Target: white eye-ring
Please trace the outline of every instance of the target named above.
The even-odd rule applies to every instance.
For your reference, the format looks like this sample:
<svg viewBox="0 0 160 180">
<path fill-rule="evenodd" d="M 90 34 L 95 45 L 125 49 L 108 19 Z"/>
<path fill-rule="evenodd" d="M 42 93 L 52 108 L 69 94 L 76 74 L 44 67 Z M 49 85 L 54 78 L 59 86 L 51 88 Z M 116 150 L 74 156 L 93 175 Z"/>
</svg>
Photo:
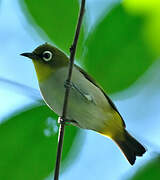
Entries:
<svg viewBox="0 0 160 180">
<path fill-rule="evenodd" d="M 44 51 L 43 54 L 43 60 L 48 61 L 50 61 L 51 60 L 53 55 L 52 52 L 48 51 Z"/>
</svg>

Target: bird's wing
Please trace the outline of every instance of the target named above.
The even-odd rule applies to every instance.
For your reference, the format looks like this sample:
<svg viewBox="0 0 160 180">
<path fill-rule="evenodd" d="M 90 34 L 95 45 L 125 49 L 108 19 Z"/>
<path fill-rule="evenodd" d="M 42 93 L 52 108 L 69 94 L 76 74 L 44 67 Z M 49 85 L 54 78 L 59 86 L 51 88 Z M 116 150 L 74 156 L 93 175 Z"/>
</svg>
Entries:
<svg viewBox="0 0 160 180">
<path fill-rule="evenodd" d="M 86 73 L 83 69 L 76 65 L 74 66 L 83 74 L 86 79 L 87 79 L 98 88 L 99 88 L 106 98 L 111 106 L 120 116 L 122 120 L 124 127 L 126 127 L 125 123 L 121 115 L 117 109 L 115 105 L 112 101 L 107 95 L 102 88 L 98 85 L 97 84 L 93 78 Z"/>
</svg>

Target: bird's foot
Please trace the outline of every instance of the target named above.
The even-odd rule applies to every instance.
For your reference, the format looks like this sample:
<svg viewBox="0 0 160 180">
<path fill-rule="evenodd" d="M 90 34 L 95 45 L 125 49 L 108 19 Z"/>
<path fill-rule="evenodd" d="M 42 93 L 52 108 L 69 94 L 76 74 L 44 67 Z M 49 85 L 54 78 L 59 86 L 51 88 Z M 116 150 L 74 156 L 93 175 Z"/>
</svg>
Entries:
<svg viewBox="0 0 160 180">
<path fill-rule="evenodd" d="M 58 118 L 58 123 L 60 124 L 69 125 L 73 123 L 76 124 L 78 123 L 74 120 L 64 119 L 61 117 Z"/>
<path fill-rule="evenodd" d="M 69 82 L 67 79 L 64 83 L 64 87 L 66 88 L 70 88 L 71 90 L 72 86 L 72 82 Z"/>
</svg>

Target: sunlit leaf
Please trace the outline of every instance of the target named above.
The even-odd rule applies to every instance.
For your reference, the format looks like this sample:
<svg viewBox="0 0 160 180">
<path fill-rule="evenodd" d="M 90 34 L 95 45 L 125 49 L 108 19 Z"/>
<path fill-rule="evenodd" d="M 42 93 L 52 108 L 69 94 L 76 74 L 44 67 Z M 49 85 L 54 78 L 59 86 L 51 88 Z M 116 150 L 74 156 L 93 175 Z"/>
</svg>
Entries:
<svg viewBox="0 0 160 180">
<path fill-rule="evenodd" d="M 160 1 L 158 0 L 151 1 L 141 0 L 142 1 L 136 0 L 124 0 L 124 4 L 126 7 L 127 8 L 131 11 L 134 12 L 141 14 L 143 13 L 146 14 L 146 13 L 149 14 L 152 12 L 153 13 L 157 11 L 159 11 L 160 5 Z"/>
<path fill-rule="evenodd" d="M 158 157 L 152 160 L 139 170 L 137 172 L 131 179 L 132 180 L 156 180 L 160 179 L 160 156 L 158 156 Z"/>
<path fill-rule="evenodd" d="M 95 27 L 92 31 L 88 38 L 86 43 L 87 49 L 85 53 L 84 60 L 83 62 L 87 70 L 103 87 L 108 93 L 114 93 L 123 90 L 133 84 L 148 68 L 154 61 L 156 57 L 149 47 L 144 37 L 142 32 L 143 28 L 144 19 L 138 16 L 132 16 L 126 12 L 122 5 L 118 5 L 111 10 L 109 14 L 106 14 Z"/>
<path fill-rule="evenodd" d="M 7 180 L 42 180 L 50 174 L 53 170 L 55 163 L 56 154 L 57 150 L 57 138 L 58 130 L 57 121 L 57 117 L 48 107 L 44 106 L 40 106 L 36 107 L 30 107 L 22 112 L 18 112 L 17 114 L 12 116 L 4 121 L 0 126 L 0 179 Z M 75 151 L 78 153 L 73 145 L 75 141 L 79 131 L 79 129 L 72 126 L 66 127 L 66 131 L 65 136 L 63 150 L 62 163 L 63 169 L 68 167 L 72 163 L 68 163 L 76 157 L 71 155 L 76 153 Z M 65 166 L 65 162 L 67 162 L 67 167 Z"/>
<path fill-rule="evenodd" d="M 144 27 L 144 31 L 146 36 L 146 38 L 151 45 L 151 47 L 159 56 L 160 54 L 160 20 L 159 22 L 160 16 L 160 1 L 158 0 L 151 1 L 141 0 L 142 1 L 136 0 L 125 0 L 123 4 L 124 4 L 124 6 L 128 11 L 129 13 L 136 14 L 144 14 L 142 15 L 146 16 L 146 22 Z"/>
<path fill-rule="evenodd" d="M 73 40 L 75 31 L 75 27 L 76 27 L 79 9 L 79 5 L 78 0 L 68 0 L 70 1 L 62 0 L 46 0 L 48 1 L 40 0 L 21 0 L 19 1 L 22 6 L 23 13 L 25 13 L 25 15 L 29 21 L 34 27 L 41 36 L 42 38 L 43 36 L 45 41 L 47 39 L 42 35 L 45 35 L 41 32 L 44 31 L 47 36 L 60 48 L 66 52 L 69 53 L 69 49 Z M 78 52 L 80 55 L 82 46 L 82 42 L 84 38 L 83 28 L 82 27 L 81 34 L 78 46 Z"/>
</svg>

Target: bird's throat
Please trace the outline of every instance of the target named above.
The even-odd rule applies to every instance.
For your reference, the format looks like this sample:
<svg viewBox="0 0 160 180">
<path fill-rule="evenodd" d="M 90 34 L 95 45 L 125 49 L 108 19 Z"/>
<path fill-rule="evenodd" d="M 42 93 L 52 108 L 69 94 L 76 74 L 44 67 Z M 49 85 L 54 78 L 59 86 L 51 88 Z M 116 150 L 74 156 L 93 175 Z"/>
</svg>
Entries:
<svg viewBox="0 0 160 180">
<path fill-rule="evenodd" d="M 48 78 L 54 71 L 55 70 L 51 67 L 43 64 L 43 63 L 36 61 L 33 60 L 33 63 L 36 71 L 37 77 L 39 82 L 42 82 L 48 79 Z"/>
</svg>

